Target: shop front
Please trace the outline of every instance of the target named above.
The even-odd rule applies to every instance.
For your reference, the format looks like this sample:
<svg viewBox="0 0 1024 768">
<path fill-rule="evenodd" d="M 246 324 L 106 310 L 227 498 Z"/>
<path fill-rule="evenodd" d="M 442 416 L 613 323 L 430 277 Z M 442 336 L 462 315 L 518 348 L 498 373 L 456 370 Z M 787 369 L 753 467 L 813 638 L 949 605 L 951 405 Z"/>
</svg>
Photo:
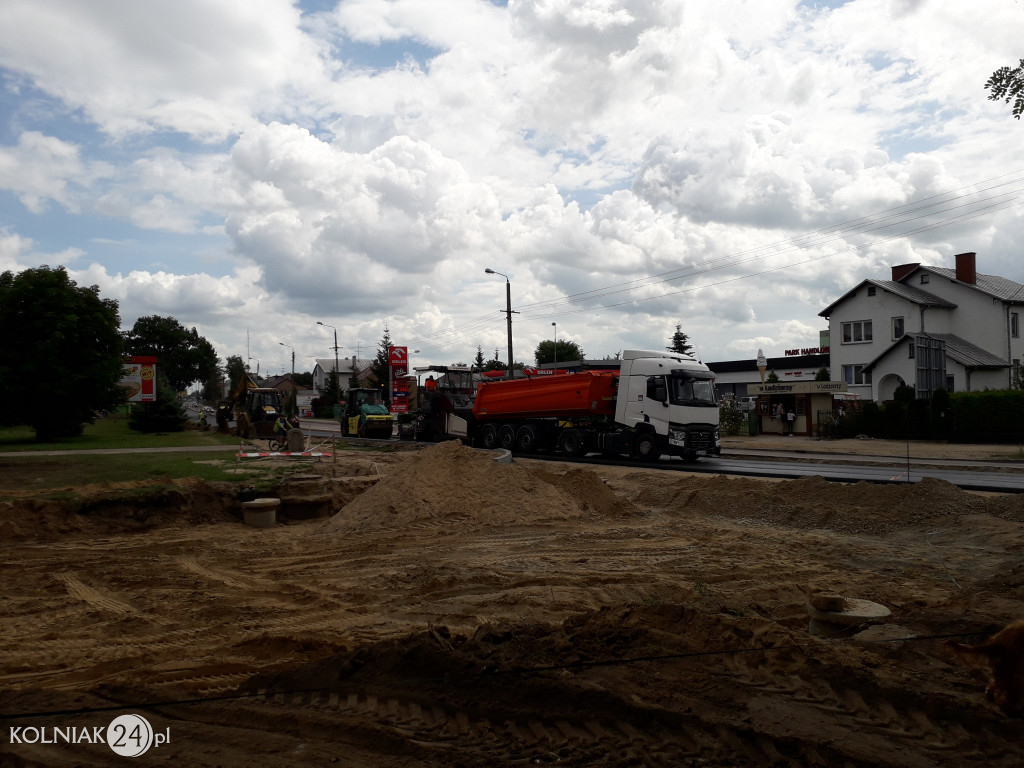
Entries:
<svg viewBox="0 0 1024 768">
<path fill-rule="evenodd" d="M 748 394 L 757 397 L 756 410 L 760 433 L 764 434 L 813 436 L 818 434 L 817 414 L 821 411 L 833 411 L 833 396 L 847 392 L 846 382 L 826 381 L 802 381 L 789 383 L 748 384 Z M 793 420 L 788 418 L 792 412 Z"/>
</svg>

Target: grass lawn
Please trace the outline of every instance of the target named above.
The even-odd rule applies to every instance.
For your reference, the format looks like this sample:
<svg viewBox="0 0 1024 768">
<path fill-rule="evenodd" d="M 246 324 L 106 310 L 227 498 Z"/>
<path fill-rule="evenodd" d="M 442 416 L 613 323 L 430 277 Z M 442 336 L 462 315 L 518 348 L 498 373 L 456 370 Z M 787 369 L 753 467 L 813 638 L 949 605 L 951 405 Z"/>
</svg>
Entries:
<svg viewBox="0 0 1024 768">
<path fill-rule="evenodd" d="M 188 477 L 195 477 L 211 481 L 227 481 L 260 486 L 271 482 L 292 469 L 250 463 L 240 464 L 235 457 L 240 442 L 237 437 L 210 431 L 202 432 L 191 430 L 165 434 L 142 434 L 129 429 L 127 416 L 110 416 L 85 427 L 83 436 L 46 443 L 35 443 L 33 430 L 27 427 L 0 428 L 0 453 L 15 452 L 0 456 L 0 500 L 29 494 L 42 496 L 75 494 L 65 489 L 87 485 L 149 481 L 158 484 Z M 73 452 L 91 449 L 184 448 L 194 446 L 207 450 L 147 453 L 89 454 L 51 456 L 33 455 L 40 451 L 59 450 Z M 223 446 L 223 452 L 208 449 Z"/>
<path fill-rule="evenodd" d="M 209 446 L 219 445 L 237 446 L 240 440 L 232 435 L 218 433 L 213 429 L 204 432 L 189 430 L 173 433 L 159 433 L 145 434 L 129 429 L 127 416 L 118 414 L 99 419 L 91 425 L 85 425 L 83 434 L 78 437 L 61 439 L 50 442 L 36 442 L 34 430 L 27 426 L 0 428 L 0 452 L 18 451 L 69 450 L 164 447 Z"/>
</svg>

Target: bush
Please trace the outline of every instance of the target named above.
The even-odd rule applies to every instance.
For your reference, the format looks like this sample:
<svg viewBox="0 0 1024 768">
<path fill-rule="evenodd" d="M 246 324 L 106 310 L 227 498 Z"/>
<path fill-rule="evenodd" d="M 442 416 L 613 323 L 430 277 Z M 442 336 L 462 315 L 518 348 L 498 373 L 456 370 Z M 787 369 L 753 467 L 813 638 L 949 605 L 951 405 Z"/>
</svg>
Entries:
<svg viewBox="0 0 1024 768">
<path fill-rule="evenodd" d="M 129 428 L 144 433 L 167 432 L 178 432 L 184 430 L 187 420 L 187 416 L 179 404 L 176 393 L 168 387 L 160 383 L 157 388 L 157 399 L 151 403 L 138 403 L 132 404 L 129 420 Z"/>
<path fill-rule="evenodd" d="M 1024 390 L 993 390 L 991 391 L 954 393 L 950 397 L 950 411 L 951 423 L 949 427 L 951 439 L 962 442 L 1016 442 L 1024 438 Z"/>
<path fill-rule="evenodd" d="M 720 429 L 722 434 L 732 436 L 738 435 L 747 418 L 747 414 L 739 408 L 735 400 L 731 399 L 722 402 L 720 406 Z"/>
</svg>

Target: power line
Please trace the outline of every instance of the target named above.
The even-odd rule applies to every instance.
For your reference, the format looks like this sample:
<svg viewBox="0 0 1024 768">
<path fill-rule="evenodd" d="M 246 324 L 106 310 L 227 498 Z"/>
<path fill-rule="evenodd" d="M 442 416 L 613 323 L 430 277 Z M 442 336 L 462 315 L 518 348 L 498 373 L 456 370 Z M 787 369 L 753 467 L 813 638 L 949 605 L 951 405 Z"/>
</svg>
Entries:
<svg viewBox="0 0 1024 768">
<path fill-rule="evenodd" d="M 540 319 L 636 304 L 763 275 L 846 253 L 865 250 L 889 241 L 971 220 L 980 216 L 1019 206 L 1024 193 L 1024 171 L 1016 170 L 975 184 L 965 186 L 789 238 L 687 266 L 548 300 L 518 305 L 524 317 Z M 619 302 L 571 309 L 585 303 L 646 287 L 654 287 L 712 272 L 736 267 L 798 251 L 821 247 L 830 243 L 904 225 L 948 213 L 953 215 L 914 229 L 900 231 L 866 243 L 713 282 Z M 414 338 L 409 343 L 425 349 L 439 348 L 456 338 L 485 332 L 497 327 L 502 318 L 489 314 L 473 318 L 456 327 Z"/>
</svg>

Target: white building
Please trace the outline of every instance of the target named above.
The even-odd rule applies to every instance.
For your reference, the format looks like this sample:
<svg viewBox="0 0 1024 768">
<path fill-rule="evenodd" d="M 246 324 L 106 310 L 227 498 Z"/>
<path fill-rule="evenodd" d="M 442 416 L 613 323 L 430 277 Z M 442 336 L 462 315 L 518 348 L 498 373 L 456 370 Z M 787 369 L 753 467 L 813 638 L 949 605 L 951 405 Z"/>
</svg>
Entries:
<svg viewBox="0 0 1024 768">
<path fill-rule="evenodd" d="M 338 362 L 339 384 L 342 390 L 364 386 L 370 369 L 374 362 L 374 359 L 366 359 L 340 358 Z M 313 374 L 313 385 L 315 390 L 321 392 L 325 389 L 328 378 L 335 369 L 335 358 L 326 358 L 324 359 L 316 359 Z"/>
<path fill-rule="evenodd" d="M 893 266 L 891 280 L 865 280 L 818 314 L 829 319 L 830 332 L 831 378 L 847 382 L 850 392 L 875 401 L 889 401 L 898 385 L 914 385 L 918 398 L 929 398 L 934 390 L 965 391 L 1013 387 L 1024 349 L 1020 334 L 1020 316 L 1024 303 L 1024 286 L 1009 279 L 976 273 L 976 253 L 957 254 L 954 269 L 926 266 L 916 263 Z"/>
</svg>

